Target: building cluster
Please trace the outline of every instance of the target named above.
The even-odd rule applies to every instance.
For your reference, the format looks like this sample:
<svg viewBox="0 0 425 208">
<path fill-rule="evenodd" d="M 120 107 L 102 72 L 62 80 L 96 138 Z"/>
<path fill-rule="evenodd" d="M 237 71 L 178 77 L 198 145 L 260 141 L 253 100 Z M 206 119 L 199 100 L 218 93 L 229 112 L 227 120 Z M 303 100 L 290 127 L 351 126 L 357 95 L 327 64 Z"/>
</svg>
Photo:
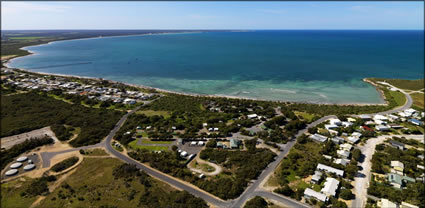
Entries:
<svg viewBox="0 0 425 208">
<path fill-rule="evenodd" d="M 404 202 L 403 202 L 400 204 L 395 203 L 388 200 L 389 199 L 382 198 L 384 199 L 380 199 L 377 204 L 379 208 L 419 208 L 418 206 L 414 205 Z"/>
<path fill-rule="evenodd" d="M 20 72 L 7 69 L 1 71 L 5 72 L 5 74 L 2 78 L 3 83 L 31 90 L 51 91 L 57 89 L 61 90 L 67 94 L 86 96 L 90 99 L 96 99 L 100 101 L 110 101 L 114 103 L 135 104 L 144 100 L 148 100 L 155 96 L 155 93 L 145 93 L 137 91 L 131 91 L 108 87 L 102 87 L 94 80 L 89 84 L 83 84 L 71 81 L 64 77 L 55 77 L 55 79 L 50 79 L 48 75 L 42 77 Z"/>
<path fill-rule="evenodd" d="M 329 197 L 335 197 L 337 194 L 339 188 L 340 182 L 336 179 L 331 177 L 327 177 L 323 188 L 318 192 L 314 190 L 309 188 L 305 189 L 304 194 L 305 199 L 309 199 L 313 198 L 320 201 L 325 202 L 329 200 Z M 344 171 L 322 164 L 319 163 L 316 168 L 315 174 L 312 176 L 311 183 L 318 184 L 322 181 L 323 172 L 330 173 L 334 174 L 338 176 L 343 177 L 344 173 Z"/>
</svg>

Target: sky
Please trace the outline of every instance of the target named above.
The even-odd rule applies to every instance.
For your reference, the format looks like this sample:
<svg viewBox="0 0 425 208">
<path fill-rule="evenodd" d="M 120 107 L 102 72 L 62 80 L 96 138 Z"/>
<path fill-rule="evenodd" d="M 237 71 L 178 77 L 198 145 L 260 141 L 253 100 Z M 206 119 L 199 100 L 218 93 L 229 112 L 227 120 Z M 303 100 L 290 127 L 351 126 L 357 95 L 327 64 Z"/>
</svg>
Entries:
<svg viewBox="0 0 425 208">
<path fill-rule="evenodd" d="M 2 30 L 19 29 L 419 29 L 424 30 L 424 2 L 278 2 L 7 2 L 1 1 L 1 24 Z"/>
</svg>

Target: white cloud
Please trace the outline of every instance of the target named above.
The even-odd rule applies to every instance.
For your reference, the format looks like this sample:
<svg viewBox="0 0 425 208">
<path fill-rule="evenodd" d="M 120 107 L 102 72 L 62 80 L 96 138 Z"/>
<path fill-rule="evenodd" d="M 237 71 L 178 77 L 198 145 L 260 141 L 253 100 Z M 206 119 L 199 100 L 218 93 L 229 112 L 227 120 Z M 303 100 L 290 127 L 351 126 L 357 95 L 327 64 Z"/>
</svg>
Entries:
<svg viewBox="0 0 425 208">
<path fill-rule="evenodd" d="M 1 13 L 4 14 L 18 14 L 36 12 L 46 12 L 61 13 L 71 8 L 72 7 L 60 5 L 44 4 L 39 3 L 21 2 L 2 2 L 1 5 Z"/>
</svg>

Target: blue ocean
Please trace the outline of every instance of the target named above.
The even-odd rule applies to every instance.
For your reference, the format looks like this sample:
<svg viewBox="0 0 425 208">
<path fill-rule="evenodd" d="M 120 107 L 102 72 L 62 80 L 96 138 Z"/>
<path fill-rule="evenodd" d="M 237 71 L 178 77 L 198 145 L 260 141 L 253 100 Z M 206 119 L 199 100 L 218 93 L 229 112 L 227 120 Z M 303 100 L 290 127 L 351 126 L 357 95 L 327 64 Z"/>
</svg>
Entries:
<svg viewBox="0 0 425 208">
<path fill-rule="evenodd" d="M 383 30 L 351 31 L 324 30 L 308 31 L 294 30 L 268 31 L 251 31 L 183 33 L 96 38 L 53 42 L 49 44 L 26 47 L 35 54 L 10 60 L 9 66 L 33 71 L 102 78 L 187 93 L 234 96 L 238 97 L 274 100 L 322 103 L 383 103 L 382 99 L 374 87 L 361 80 L 367 77 L 418 79 L 424 78 L 424 31 L 387 31 Z"/>
</svg>

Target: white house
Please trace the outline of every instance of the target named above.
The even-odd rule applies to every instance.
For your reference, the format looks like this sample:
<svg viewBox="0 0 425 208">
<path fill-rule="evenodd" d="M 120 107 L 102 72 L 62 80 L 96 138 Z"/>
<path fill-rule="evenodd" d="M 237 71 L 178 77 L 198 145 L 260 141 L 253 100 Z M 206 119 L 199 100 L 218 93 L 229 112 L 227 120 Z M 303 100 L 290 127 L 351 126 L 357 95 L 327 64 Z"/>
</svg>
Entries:
<svg viewBox="0 0 425 208">
<path fill-rule="evenodd" d="M 339 126 L 342 125 L 341 121 L 338 119 L 330 119 L 330 124 L 333 125 Z"/>
<path fill-rule="evenodd" d="M 328 200 L 328 197 L 324 194 L 317 192 L 309 188 L 306 188 L 304 192 L 304 197 L 308 199 L 310 198 L 314 198 L 320 201 L 325 202 Z"/>
<path fill-rule="evenodd" d="M 317 165 L 317 169 L 320 170 L 332 173 L 334 173 L 339 176 L 343 177 L 344 173 L 344 171 L 342 170 L 337 169 L 320 163 Z"/>
<path fill-rule="evenodd" d="M 319 142 L 322 143 L 326 141 L 327 141 L 328 138 L 322 135 L 316 133 L 316 134 L 310 136 L 309 138 Z"/>
<path fill-rule="evenodd" d="M 328 196 L 335 196 L 339 186 L 339 181 L 333 178 L 329 177 L 325 179 L 327 180 L 326 181 L 323 188 L 322 188 L 321 192 L 327 195 Z"/>
<path fill-rule="evenodd" d="M 353 123 L 348 121 L 344 121 L 343 123 L 342 121 L 342 126 L 347 127 L 349 127 L 353 125 Z"/>
<path fill-rule="evenodd" d="M 379 115 L 375 115 L 373 118 L 373 120 L 379 120 L 386 121 L 389 119 L 385 116 L 381 115 L 377 114 Z"/>
<path fill-rule="evenodd" d="M 248 119 L 258 118 L 256 117 L 259 115 L 255 114 L 249 114 L 251 115 L 247 115 Z"/>
</svg>

